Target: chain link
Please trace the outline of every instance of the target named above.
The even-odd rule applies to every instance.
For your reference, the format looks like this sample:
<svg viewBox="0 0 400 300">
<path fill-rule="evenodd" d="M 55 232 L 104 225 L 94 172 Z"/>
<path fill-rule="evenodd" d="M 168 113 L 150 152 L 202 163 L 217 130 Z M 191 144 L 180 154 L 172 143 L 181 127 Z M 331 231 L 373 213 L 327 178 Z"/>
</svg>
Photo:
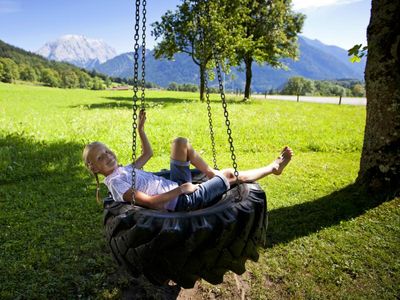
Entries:
<svg viewBox="0 0 400 300">
<path fill-rule="evenodd" d="M 136 202 L 134 197 L 136 178 L 136 173 L 134 165 L 136 160 L 136 155 L 137 125 L 137 121 L 138 115 L 137 117 L 138 85 L 138 76 L 139 44 L 139 32 L 140 10 L 140 0 L 136 0 L 135 21 L 135 25 L 134 30 L 135 28 L 134 41 L 135 41 L 134 48 L 134 69 L 133 88 L 133 92 L 134 92 L 133 96 L 132 117 L 132 174 L 131 172 L 132 177 L 131 186 L 132 194 L 132 198 L 131 202 L 133 206 Z"/>
<path fill-rule="evenodd" d="M 214 59 L 215 59 L 217 75 L 218 79 L 220 96 L 221 96 L 223 111 L 224 109 L 225 123 L 227 128 L 228 140 L 230 147 L 232 165 L 234 169 L 234 174 L 238 183 L 238 179 L 239 175 L 238 168 L 236 160 L 235 149 L 233 143 L 232 131 L 230 127 L 231 124 L 229 119 L 229 115 L 227 107 L 227 104 L 224 91 L 222 75 L 221 74 L 221 70 L 220 61 L 213 44 L 212 48 Z M 239 198 L 240 196 L 240 191 L 239 193 Z"/>
<path fill-rule="evenodd" d="M 208 78 L 208 73 L 206 69 L 207 66 L 205 64 L 204 69 L 204 80 L 206 96 L 207 109 L 210 134 L 212 152 L 214 169 L 218 169 L 216 155 L 215 141 L 214 134 L 211 108 L 209 91 Z M 206 53 L 205 50 L 205 44 L 204 42 L 205 38 L 204 29 L 201 25 L 200 18 L 200 12 L 197 12 L 197 30 L 202 46 L 202 58 L 204 58 Z M 199 2 L 197 1 L 196 0 L 195 5 L 199 6 Z"/>
<path fill-rule="evenodd" d="M 214 132 L 213 128 L 212 115 L 210 101 L 209 93 L 208 80 L 208 73 L 209 72 L 205 71 L 205 78 L 206 98 L 208 115 L 209 127 L 210 131 L 210 135 L 212 150 L 213 159 L 214 169 L 218 169 L 217 165 L 216 154 L 215 143 Z"/>
<path fill-rule="evenodd" d="M 146 44 L 146 7 L 147 1 L 143 0 L 142 23 L 142 70 L 142 74 L 141 91 L 142 89 L 141 98 L 141 110 L 145 110 L 145 83 L 146 85 L 145 78 L 145 64 Z"/>
</svg>

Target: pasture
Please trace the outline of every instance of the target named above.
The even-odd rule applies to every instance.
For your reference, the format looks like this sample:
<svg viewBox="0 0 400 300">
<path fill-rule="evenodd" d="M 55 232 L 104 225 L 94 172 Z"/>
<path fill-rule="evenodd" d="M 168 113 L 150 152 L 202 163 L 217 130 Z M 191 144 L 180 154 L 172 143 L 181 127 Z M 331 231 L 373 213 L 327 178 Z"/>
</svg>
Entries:
<svg viewBox="0 0 400 300">
<path fill-rule="evenodd" d="M 229 98 L 228 108 L 239 169 L 253 168 L 270 162 L 286 144 L 296 152 L 292 162 L 282 176 L 265 178 L 259 182 L 267 193 L 269 216 L 266 247 L 260 250 L 260 262 L 247 262 L 247 273 L 237 277 L 228 272 L 224 284 L 215 287 L 201 280 L 195 289 L 199 299 L 235 299 L 245 295 L 246 299 L 395 299 L 400 294 L 400 198 L 378 203 L 352 185 L 357 175 L 362 146 L 366 107 L 266 100 L 255 100 L 245 103 Z M 85 143 L 97 140 L 103 142 L 115 151 L 121 163 L 129 163 L 131 156 L 132 91 L 105 91 L 71 90 L 0 83 L 0 299 L 119 299 L 135 281 L 118 269 L 109 252 L 103 235 L 102 210 L 95 201 L 95 181 L 85 169 L 80 158 Z M 198 94 L 162 91 L 147 91 L 147 116 L 146 131 L 155 152 L 144 170 L 155 171 L 168 167 L 170 141 L 177 136 L 186 136 L 207 161 L 212 162 L 206 105 L 198 101 Z M 218 167 L 231 167 L 230 156 L 222 110 L 218 95 L 211 95 L 217 148 Z M 163 292 L 149 285 L 141 286 L 141 294 L 161 300 Z M 102 195 L 106 196 L 106 189 L 102 187 Z"/>
</svg>

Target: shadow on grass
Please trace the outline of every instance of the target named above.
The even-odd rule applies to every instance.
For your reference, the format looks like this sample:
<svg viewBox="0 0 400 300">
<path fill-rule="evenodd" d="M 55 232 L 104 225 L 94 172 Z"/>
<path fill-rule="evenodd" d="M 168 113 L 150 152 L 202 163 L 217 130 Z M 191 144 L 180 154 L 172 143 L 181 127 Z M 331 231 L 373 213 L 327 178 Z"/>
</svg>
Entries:
<svg viewBox="0 0 400 300">
<path fill-rule="evenodd" d="M 176 299 L 180 289 L 176 287 L 156 287 L 147 281 L 121 277 L 128 274 L 117 269 L 117 264 L 112 258 L 103 235 L 102 220 L 102 210 L 95 205 L 95 188 L 89 174 L 85 173 L 80 162 L 83 145 L 78 143 L 59 141 L 54 143 L 38 141 L 23 134 L 0 135 L 0 251 L 2 259 L 0 261 L 0 299 L 55 299 L 102 298 L 103 294 L 116 289 L 121 289 L 125 299 Z"/>
<path fill-rule="evenodd" d="M 275 209 L 269 212 L 269 223 L 267 233 L 267 242 L 266 247 L 272 247 L 276 244 L 289 242 L 297 238 L 305 236 L 318 231 L 324 228 L 340 224 L 341 221 L 351 219 L 360 216 L 366 211 L 377 206 L 383 202 L 383 200 L 378 200 L 368 195 L 366 191 L 356 184 L 352 184 L 345 187 L 328 195 L 312 201 L 292 206 Z"/>
<path fill-rule="evenodd" d="M 23 184 L 24 181 L 31 179 L 40 181 L 49 179 L 55 176 L 61 176 L 67 178 L 71 178 L 76 177 L 81 170 L 78 166 L 79 161 L 81 160 L 80 156 L 83 146 L 73 143 L 62 142 L 48 143 L 41 141 L 36 141 L 26 137 L 22 134 L 11 134 L 13 135 L 0 136 L 1 161 L 0 164 L 0 185 L 6 184 L 19 183 Z"/>
<path fill-rule="evenodd" d="M 111 97 L 103 97 L 101 98 L 114 101 L 110 102 L 102 103 L 96 103 L 83 106 L 89 109 L 106 109 L 115 108 L 132 109 L 132 102 L 133 104 L 132 96 L 128 97 Z M 151 97 L 146 97 L 145 104 L 146 108 L 150 108 L 154 107 L 163 106 L 163 107 L 181 103 L 193 102 L 194 103 L 201 103 L 199 99 L 192 99 L 194 98 L 187 99 L 183 98 L 159 97 L 155 98 Z M 243 105 L 247 105 L 251 104 L 251 101 L 245 102 L 231 99 L 227 99 L 227 104 Z M 221 103 L 221 99 L 211 99 L 210 102 L 213 103 Z M 136 104 L 140 107 L 140 96 Z M 70 107 L 72 108 L 80 107 L 82 105 L 75 105 Z M 205 100 L 202 104 L 206 105 Z"/>
</svg>

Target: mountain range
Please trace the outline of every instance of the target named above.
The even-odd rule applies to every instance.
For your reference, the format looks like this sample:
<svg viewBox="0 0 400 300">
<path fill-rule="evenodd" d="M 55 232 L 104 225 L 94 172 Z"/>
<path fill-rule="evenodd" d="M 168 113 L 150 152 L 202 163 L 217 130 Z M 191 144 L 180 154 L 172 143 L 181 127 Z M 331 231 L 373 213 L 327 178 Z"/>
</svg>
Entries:
<svg viewBox="0 0 400 300">
<path fill-rule="evenodd" d="M 272 88 L 281 88 L 290 77 L 299 76 L 315 80 L 353 79 L 364 80 L 365 58 L 359 63 L 351 63 L 348 58 L 347 50 L 334 46 L 326 45 L 317 40 L 313 40 L 303 36 L 299 36 L 299 49 L 300 55 L 299 60 L 295 61 L 287 59 L 282 60 L 289 69 L 274 69 L 267 65 L 253 64 L 252 91 L 257 92 L 264 92 Z M 76 65 L 115 77 L 128 78 L 133 77 L 133 52 L 125 53 L 116 56 L 114 50 L 103 42 L 89 39 L 81 36 L 68 35 L 55 42 L 46 44 L 38 53 L 50 59 L 67 61 Z M 146 50 L 146 80 L 167 88 L 170 82 L 198 84 L 199 80 L 199 68 L 187 54 L 179 53 L 174 56 L 174 60 L 154 59 L 153 50 Z M 225 84 L 227 90 L 243 89 L 245 81 L 244 67 L 236 67 L 231 69 L 231 73 L 225 76 Z M 215 81 L 209 85 L 216 85 Z"/>
<path fill-rule="evenodd" d="M 93 69 L 98 65 L 107 61 L 117 55 L 116 51 L 102 40 L 85 38 L 87 37 L 80 35 L 65 35 L 54 41 L 48 42 L 35 53 L 41 55 L 50 60 L 61 61 L 68 62 L 75 65 L 89 70 Z"/>
</svg>

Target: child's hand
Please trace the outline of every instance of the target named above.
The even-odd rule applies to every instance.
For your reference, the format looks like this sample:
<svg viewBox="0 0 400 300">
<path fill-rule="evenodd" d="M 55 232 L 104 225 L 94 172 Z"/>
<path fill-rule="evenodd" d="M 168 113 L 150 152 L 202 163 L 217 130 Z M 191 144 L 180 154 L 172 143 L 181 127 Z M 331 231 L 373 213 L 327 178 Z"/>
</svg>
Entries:
<svg viewBox="0 0 400 300">
<path fill-rule="evenodd" d="M 194 192 L 198 189 L 198 185 L 195 185 L 189 182 L 182 184 L 180 187 L 181 192 L 184 194 L 190 194 Z"/>
<path fill-rule="evenodd" d="M 144 110 L 140 110 L 139 115 L 138 130 L 144 130 L 144 126 L 146 119 L 146 112 Z"/>
</svg>

